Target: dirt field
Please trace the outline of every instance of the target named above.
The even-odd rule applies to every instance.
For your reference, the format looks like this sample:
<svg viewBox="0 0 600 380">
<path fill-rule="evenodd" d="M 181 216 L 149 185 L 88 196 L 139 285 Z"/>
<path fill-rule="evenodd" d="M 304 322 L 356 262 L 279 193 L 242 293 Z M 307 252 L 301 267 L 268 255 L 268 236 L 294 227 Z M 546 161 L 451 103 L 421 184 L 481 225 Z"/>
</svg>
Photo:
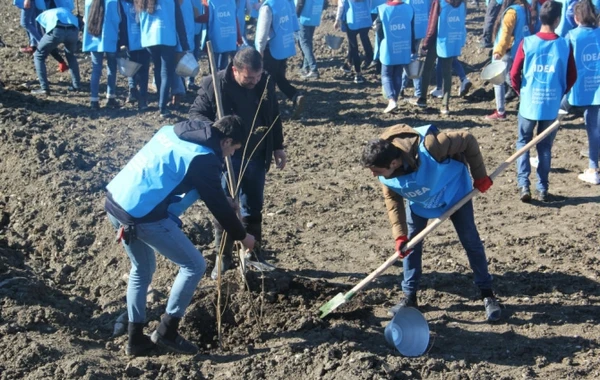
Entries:
<svg viewBox="0 0 600 380">
<path fill-rule="evenodd" d="M 0 48 L 0 79 L 7 84 L 0 96 L 0 379 L 124 378 L 165 379 L 205 378 L 216 379 L 343 379 L 434 378 L 439 379 L 600 378 L 600 309 L 599 188 L 580 182 L 576 175 L 588 165 L 579 152 L 588 141 L 580 117 L 569 117 L 555 140 L 551 177 L 552 202 L 524 204 L 517 199 L 514 165 L 498 178 L 490 191 L 475 201 L 476 217 L 503 310 L 501 323 L 487 324 L 465 255 L 450 224 L 441 225 L 425 242 L 423 288 L 418 297 L 432 332 L 428 352 L 419 358 L 404 358 L 387 345 L 382 331 L 389 320 L 385 311 L 400 299 L 400 267 L 393 267 L 354 299 L 322 321 L 316 310 L 337 293 L 348 290 L 392 255 L 393 241 L 377 180 L 358 164 L 362 145 L 388 126 L 401 122 L 416 126 L 432 123 L 445 130 L 466 129 L 478 138 L 490 173 L 515 150 L 517 101 L 510 102 L 507 121 L 489 122 L 482 118 L 494 108 L 492 88 L 477 77 L 488 56 L 477 46 L 484 10 L 469 9 L 468 44 L 464 50 L 465 67 L 475 87 L 467 99 L 458 99 L 456 78 L 449 117 L 440 118 L 436 99 L 425 112 L 403 103 L 398 114 L 382 115 L 385 104 L 376 72 L 366 72 L 367 84 L 357 85 L 339 70 L 345 51 L 331 51 L 323 45 L 323 35 L 332 29 L 332 8 L 315 38 L 322 79 L 303 83 L 296 75 L 298 60 L 292 60 L 289 77 L 308 94 L 308 106 L 302 120 L 284 122 L 289 166 L 269 173 L 266 194 L 264 233 L 269 258 L 279 269 L 263 277 L 253 272 L 247 276 L 251 291 L 244 290 L 236 271 L 229 271 L 225 279 L 222 346 L 218 344 L 216 328 L 216 284 L 207 276 L 203 279 L 182 325 L 182 334 L 198 343 L 202 351 L 192 358 L 158 351 L 151 357 L 128 359 L 124 353 L 125 335 L 112 335 L 116 320 L 125 310 L 125 292 L 129 261 L 116 243 L 103 209 L 104 186 L 163 123 L 156 108 L 142 115 L 129 105 L 117 110 L 89 111 L 87 93 L 67 95 L 68 73 L 50 76 L 53 95 L 47 99 L 30 96 L 24 84 L 37 84 L 31 58 L 17 51 L 26 41 L 15 6 L 2 2 L 0 34 L 8 47 Z M 157 326 L 177 267 L 160 258 L 148 300 L 148 333 Z M 184 216 L 185 230 L 207 259 L 210 273 L 215 255 L 207 209 L 196 205 Z M 88 84 L 91 68 L 89 57 L 79 53 L 83 82 Z M 195 94 L 189 93 L 175 115 L 184 119 Z M 119 76 L 119 99 L 126 97 L 126 80 Z M 291 109 L 289 102 L 282 106 L 285 120 Z M 56 62 L 48 60 L 49 73 L 55 70 Z M 156 107 L 155 94 L 150 105 Z"/>
</svg>

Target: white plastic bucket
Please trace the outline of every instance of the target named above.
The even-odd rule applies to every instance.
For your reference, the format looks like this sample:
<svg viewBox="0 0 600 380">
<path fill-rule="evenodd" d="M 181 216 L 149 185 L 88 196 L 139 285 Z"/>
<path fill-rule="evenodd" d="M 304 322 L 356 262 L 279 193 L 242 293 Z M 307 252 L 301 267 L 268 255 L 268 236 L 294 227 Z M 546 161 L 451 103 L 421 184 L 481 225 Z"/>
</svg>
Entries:
<svg viewBox="0 0 600 380">
<path fill-rule="evenodd" d="M 139 63 L 130 60 L 126 58 L 120 57 L 122 58 L 117 58 L 117 66 L 119 71 L 123 76 L 128 77 L 132 77 L 135 75 L 142 65 Z"/>
<path fill-rule="evenodd" d="M 489 82 L 495 85 L 499 85 L 504 83 L 505 79 L 507 64 L 505 61 L 498 60 L 500 61 L 494 61 L 485 66 L 482 71 L 480 76 L 482 80 Z"/>
<path fill-rule="evenodd" d="M 428 324 L 425 318 L 417 309 L 410 307 L 401 307 L 385 328 L 384 334 L 387 342 L 393 347 L 397 349 L 403 356 L 412 357 L 420 356 L 425 353 L 429 344 L 429 337 L 430 337 Z"/>
<path fill-rule="evenodd" d="M 178 62 L 176 66 L 176 70 L 175 71 L 177 76 L 184 77 L 193 77 L 197 75 L 199 71 L 199 65 L 194 56 L 194 55 L 188 52 L 182 56 Z"/>
<path fill-rule="evenodd" d="M 340 49 L 343 41 L 343 37 L 336 36 L 331 34 L 327 34 L 325 37 L 325 40 L 328 47 L 334 50 L 336 50 Z"/>
<path fill-rule="evenodd" d="M 417 79 L 421 77 L 424 67 L 424 61 L 422 60 L 417 59 L 412 61 L 407 65 L 407 74 L 408 78 L 413 79 Z"/>
</svg>

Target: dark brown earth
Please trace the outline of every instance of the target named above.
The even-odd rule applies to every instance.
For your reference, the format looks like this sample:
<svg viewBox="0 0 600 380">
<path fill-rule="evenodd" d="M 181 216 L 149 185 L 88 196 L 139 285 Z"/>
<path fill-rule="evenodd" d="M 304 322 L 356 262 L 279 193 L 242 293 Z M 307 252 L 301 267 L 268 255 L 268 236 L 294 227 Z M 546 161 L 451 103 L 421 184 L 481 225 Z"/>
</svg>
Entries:
<svg viewBox="0 0 600 380">
<path fill-rule="evenodd" d="M 0 97 L 0 379 L 108 378 L 327 379 L 449 378 L 453 379 L 600 378 L 600 331 L 597 327 L 600 310 L 599 189 L 576 179 L 588 163 L 579 153 L 587 141 L 581 118 L 570 116 L 561 128 L 554 146 L 551 179 L 552 202 L 524 204 L 517 200 L 514 165 L 498 178 L 490 191 L 475 201 L 476 217 L 498 293 L 504 307 L 501 323 L 487 324 L 466 258 L 451 225 L 444 224 L 427 238 L 420 304 L 432 332 L 428 352 L 419 358 L 406 358 L 387 345 L 382 332 L 389 319 L 385 312 L 400 298 L 399 267 L 392 267 L 358 296 L 322 321 L 316 310 L 338 292 L 345 292 L 385 261 L 394 248 L 378 183 L 358 162 L 363 143 L 379 134 L 383 128 L 401 122 L 416 126 L 432 123 L 445 130 L 470 130 L 478 139 L 490 172 L 515 151 L 517 101 L 509 104 L 509 119 L 492 123 L 481 118 L 494 108 L 492 89 L 477 77 L 488 56 L 476 46 L 484 12 L 469 8 L 469 39 L 463 54 L 474 89 L 465 100 L 452 96 L 450 117 L 439 117 L 437 99 L 424 112 L 404 103 L 396 115 L 382 115 L 385 106 L 376 72 L 366 72 L 367 84 L 356 85 L 339 69 L 345 51 L 329 51 L 322 38 L 332 27 L 332 8 L 315 36 L 321 80 L 302 83 L 296 74 L 298 59 L 292 60 L 289 75 L 308 95 L 308 108 L 300 121 L 289 121 L 290 103 L 283 105 L 289 166 L 283 171 L 269 172 L 265 209 L 265 240 L 268 256 L 279 269 L 264 276 L 254 272 L 248 274 L 249 291 L 244 287 L 236 270 L 227 273 L 222 293 L 226 299 L 221 345 L 217 340 L 216 284 L 207 276 L 202 281 L 182 325 L 182 333 L 200 345 L 200 354 L 189 358 L 158 351 L 150 357 L 130 359 L 124 355 L 125 335 L 112 336 L 115 322 L 125 309 L 125 292 L 129 261 L 116 243 L 103 209 L 104 186 L 162 124 L 155 110 L 140 115 L 132 106 L 92 113 L 88 108 L 88 94 L 67 94 L 68 74 L 51 75 L 53 96 L 46 99 L 31 97 L 24 84 L 36 82 L 31 58 L 17 51 L 27 41 L 18 25 L 17 9 L 5 1 L 0 7 L 0 34 L 8 47 L 0 48 L 0 78 L 7 85 Z M 148 299 L 148 333 L 156 327 L 177 268 L 159 256 L 158 267 Z M 195 206 L 184 216 L 185 230 L 213 268 L 214 250 L 208 212 L 201 206 Z M 90 82 L 90 58 L 79 53 L 84 83 Z M 189 93 L 175 115 L 183 120 L 195 95 Z M 119 99 L 125 99 L 125 80 L 119 76 Z M 49 59 L 49 72 L 57 65 Z"/>
</svg>

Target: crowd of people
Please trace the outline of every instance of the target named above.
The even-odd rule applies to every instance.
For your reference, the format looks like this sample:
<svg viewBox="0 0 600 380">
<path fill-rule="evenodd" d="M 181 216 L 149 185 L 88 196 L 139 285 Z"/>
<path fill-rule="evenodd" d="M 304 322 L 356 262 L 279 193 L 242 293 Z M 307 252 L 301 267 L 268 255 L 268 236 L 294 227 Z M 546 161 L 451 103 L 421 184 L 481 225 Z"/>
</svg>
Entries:
<svg viewBox="0 0 600 380">
<path fill-rule="evenodd" d="M 154 81 L 159 93 L 159 113 L 164 117 L 186 88 L 198 91 L 187 121 L 162 127 L 107 186 L 106 211 L 132 263 L 127 293 L 129 338 L 126 350 L 129 355 L 144 355 L 157 344 L 178 353 L 194 354 L 198 347 L 178 334 L 179 324 L 207 267 L 202 255 L 181 230 L 180 214 L 195 201 L 201 199 L 215 218 L 215 243 L 223 252 L 210 276 L 215 280 L 232 265 L 233 240 L 241 241 L 249 256 L 264 262 L 261 246 L 265 178 L 272 163 L 280 170 L 286 167 L 283 127 L 276 93 L 276 87 L 294 104 L 292 118 L 302 113 L 307 96 L 289 83 L 287 63 L 300 50 L 303 58 L 299 74 L 306 80 L 320 79 L 319 65 L 313 51 L 313 38 L 326 4 L 325 0 L 86 0 L 82 21 L 73 12 L 73 0 L 14 0 L 23 12 L 23 24 L 30 36 L 30 45 L 23 50 L 32 52 L 40 86 L 33 94 L 51 95 L 44 62 L 49 54 L 57 59 L 60 71 L 70 70 L 72 80 L 71 91 L 81 91 L 81 80 L 76 58 L 79 29 L 83 29 L 83 51 L 91 54 L 90 108 L 99 109 L 99 86 L 104 57 L 107 63 L 107 107 L 116 107 L 116 57 L 122 53 L 141 67 L 129 81 L 128 100 L 146 111 L 150 62 L 154 65 Z M 547 128 L 563 113 L 583 111 L 589 143 L 589 168 L 578 176 L 584 182 L 600 184 L 598 157 L 600 145 L 600 36 L 597 5 L 590 0 L 531 1 L 519 0 L 489 0 L 480 47 L 490 50 L 491 60 L 506 62 L 506 83 L 494 86 L 496 110 L 486 119 L 500 121 L 506 119 L 505 101 L 511 97 L 519 97 L 517 149 L 522 147 Z M 465 96 L 472 86 L 459 62 L 466 39 L 466 5 L 464 0 L 338 0 L 334 26 L 347 33 L 348 53 L 341 70 L 354 73 L 354 84 L 364 83 L 363 70 L 377 67 L 388 103 L 383 113 L 396 112 L 408 86 L 407 65 L 422 58 L 424 69 L 421 77 L 413 77 L 414 97 L 407 99 L 417 107 L 426 107 L 428 95 L 442 98 L 441 115 L 450 113 L 452 71 L 460 77 L 459 96 Z M 403 307 L 418 307 L 417 290 L 422 271 L 422 242 L 406 253 L 403 246 L 426 227 L 428 219 L 439 217 L 474 187 L 483 193 L 492 186 L 476 138 L 467 132 L 444 132 L 433 126 L 411 127 L 400 123 L 367 144 L 361 161 L 381 182 L 397 250 L 403 259 L 402 300 L 389 311 L 393 314 Z M 471 201 L 452 214 L 452 221 L 471 265 L 488 321 L 499 321 L 502 309 L 494 293 L 484 248 L 475 224 Z M 146 293 L 155 269 L 155 250 L 180 266 L 160 325 L 151 337 L 144 335 Z M 194 52 L 197 58 L 207 41 L 212 41 L 219 73 L 202 78 L 197 87 L 194 79 L 176 76 L 177 53 Z M 542 203 L 549 200 L 549 176 L 554 132 L 537 144 L 536 196 Z M 517 160 L 517 175 L 520 201 L 531 202 L 530 158 L 527 153 Z M 230 156 L 235 179 L 239 177 L 239 205 L 227 196 L 227 180 L 223 173 L 223 160 Z M 256 31 L 252 48 L 246 31 L 247 17 L 256 17 Z M 66 63 L 56 48 L 63 43 Z M 357 40 L 361 41 L 364 53 L 362 60 Z M 216 113 L 221 102 L 224 118 Z M 215 86 L 220 90 L 221 99 L 216 99 Z M 431 81 L 437 82 L 434 90 L 428 89 Z"/>
</svg>

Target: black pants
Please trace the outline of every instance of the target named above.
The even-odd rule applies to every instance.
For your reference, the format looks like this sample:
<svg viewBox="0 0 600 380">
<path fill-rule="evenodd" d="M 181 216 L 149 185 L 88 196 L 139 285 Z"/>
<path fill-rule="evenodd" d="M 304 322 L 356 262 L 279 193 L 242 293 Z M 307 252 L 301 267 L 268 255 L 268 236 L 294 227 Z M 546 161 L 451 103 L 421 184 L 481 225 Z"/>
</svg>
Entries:
<svg viewBox="0 0 600 380">
<path fill-rule="evenodd" d="M 264 68 L 271 76 L 277 85 L 280 90 L 284 93 L 289 100 L 293 100 L 293 99 L 297 92 L 297 90 L 289 81 L 286 77 L 287 59 L 280 60 L 273 58 L 268 48 L 264 52 L 263 63 L 264 61 Z"/>
<path fill-rule="evenodd" d="M 349 45 L 347 60 L 352 63 L 357 74 L 361 73 L 360 58 L 358 47 L 358 41 L 357 36 L 359 36 L 365 53 L 365 59 L 368 64 L 373 60 L 373 49 L 369 37 L 369 32 L 370 28 L 369 27 L 356 30 L 352 30 L 348 27 L 346 31 Z"/>
<path fill-rule="evenodd" d="M 486 10 L 484 21 L 483 32 L 483 41 L 487 44 L 493 44 L 492 37 L 494 26 L 495 23 L 501 9 L 502 5 L 497 3 L 496 0 L 490 0 Z"/>
</svg>

